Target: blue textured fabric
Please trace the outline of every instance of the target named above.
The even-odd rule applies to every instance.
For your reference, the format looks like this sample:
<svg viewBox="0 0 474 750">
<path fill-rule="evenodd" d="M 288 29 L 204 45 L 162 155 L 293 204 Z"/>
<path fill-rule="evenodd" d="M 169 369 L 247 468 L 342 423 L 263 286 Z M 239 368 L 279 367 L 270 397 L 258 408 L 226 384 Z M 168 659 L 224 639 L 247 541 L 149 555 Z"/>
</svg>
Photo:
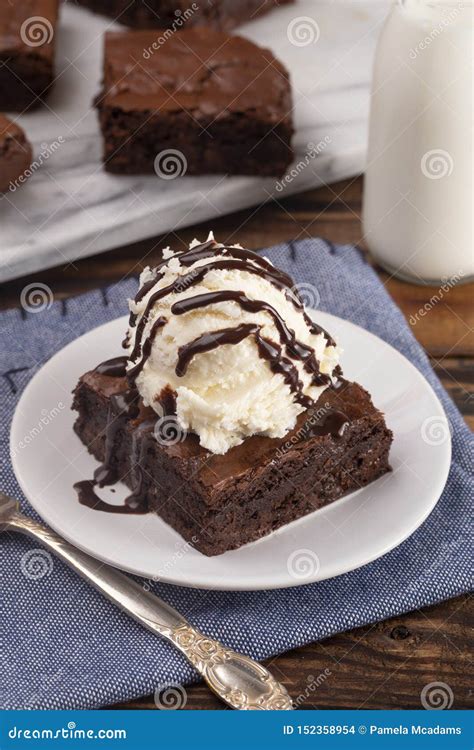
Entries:
<svg viewBox="0 0 474 750">
<path fill-rule="evenodd" d="M 469 513 L 473 482 L 469 464 L 470 432 L 434 374 L 425 355 L 378 278 L 354 246 L 334 246 L 321 240 L 307 240 L 267 250 L 273 262 L 291 274 L 298 282 L 312 283 L 319 291 L 321 308 L 354 322 L 380 336 L 410 359 L 430 382 L 442 402 L 453 429 L 453 463 L 443 496 L 425 523 L 401 546 L 369 565 L 335 579 L 291 589 L 257 592 L 205 592 L 157 583 L 154 590 L 188 616 L 202 630 L 234 648 L 260 659 L 332 634 L 443 600 L 468 590 L 470 584 Z M 5 534 L 0 543 L 1 608 L 0 623 L 1 684 L 0 703 L 1 708 L 92 708 L 148 694 L 161 685 L 196 680 L 193 670 L 171 646 L 144 630 L 104 599 L 57 560 L 49 576 L 36 581 L 23 577 L 20 567 L 21 556 L 36 544 L 13 534 Z M 10 310 L 1 315 L 0 409 L 1 489 L 17 497 L 22 497 L 10 464 L 8 443 L 11 419 L 19 395 L 36 371 L 57 351 L 80 334 L 127 311 L 125 299 L 136 290 L 136 280 L 130 279 L 103 290 L 55 304 L 38 314 Z M 35 515 L 23 498 L 23 511 Z"/>
</svg>

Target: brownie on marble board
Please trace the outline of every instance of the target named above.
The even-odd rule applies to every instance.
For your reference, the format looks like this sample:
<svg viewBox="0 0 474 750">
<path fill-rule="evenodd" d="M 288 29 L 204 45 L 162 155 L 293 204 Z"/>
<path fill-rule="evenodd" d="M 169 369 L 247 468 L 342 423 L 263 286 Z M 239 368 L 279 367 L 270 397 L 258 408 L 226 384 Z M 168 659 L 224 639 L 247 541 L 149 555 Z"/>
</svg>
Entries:
<svg viewBox="0 0 474 750">
<path fill-rule="evenodd" d="M 13 191 L 20 186 L 26 177 L 26 170 L 30 167 L 32 159 L 32 149 L 23 130 L 14 122 L 0 114 L 0 192 Z"/>
<path fill-rule="evenodd" d="M 33 106 L 37 106 L 50 90 L 54 76 L 55 37 L 58 14 L 58 0 L 13 0 L 13 3 L 4 3 L 0 12 L 0 110 L 11 111 L 22 111 Z"/>
<path fill-rule="evenodd" d="M 140 468 L 149 510 L 156 513 L 188 542 L 205 555 L 217 555 L 256 540 L 290 522 L 306 515 L 372 482 L 389 471 L 389 453 L 392 437 L 381 412 L 375 408 L 368 393 L 358 384 L 344 381 L 339 388 L 325 390 L 312 410 L 301 414 L 295 428 L 282 439 L 252 436 L 223 455 L 212 454 L 201 447 L 196 436 L 189 433 L 184 440 L 169 445 L 155 440 L 152 410 L 143 408 L 139 418 L 123 423 L 114 438 L 114 470 L 132 490 L 136 471 L 132 456 L 140 455 Z M 92 371 L 82 376 L 75 390 L 73 407 L 79 413 L 74 429 L 89 451 L 100 461 L 104 460 L 106 431 L 111 398 L 127 389 L 126 380 Z M 332 410 L 337 410 L 347 421 L 341 434 L 315 434 L 314 425 Z"/>
<path fill-rule="evenodd" d="M 189 0 L 75 0 L 81 5 L 93 11 L 109 16 L 122 23 L 129 26 L 142 29 L 153 28 L 173 29 L 203 25 L 220 30 L 229 30 L 240 24 L 250 21 L 276 8 L 293 2 L 293 0 L 206 0 L 194 3 Z"/>
<path fill-rule="evenodd" d="M 153 173 L 165 178 L 184 175 L 217 174 L 282 176 L 293 157 L 291 139 L 293 131 L 291 90 L 288 72 L 270 51 L 259 47 L 246 39 L 203 28 L 175 32 L 162 47 L 157 45 L 156 33 L 151 31 L 111 32 L 105 38 L 103 90 L 96 100 L 104 143 L 104 163 L 107 171 L 120 174 Z"/>
</svg>

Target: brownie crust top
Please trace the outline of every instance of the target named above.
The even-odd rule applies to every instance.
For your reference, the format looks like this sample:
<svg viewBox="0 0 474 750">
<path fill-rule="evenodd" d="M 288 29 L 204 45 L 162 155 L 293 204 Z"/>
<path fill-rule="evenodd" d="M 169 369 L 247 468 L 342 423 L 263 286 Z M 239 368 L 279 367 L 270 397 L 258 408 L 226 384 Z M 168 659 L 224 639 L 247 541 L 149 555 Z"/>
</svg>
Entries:
<svg viewBox="0 0 474 750">
<path fill-rule="evenodd" d="M 98 106 L 117 107 L 125 111 L 142 110 L 178 111 L 183 110 L 192 111 L 195 117 L 220 118 L 228 113 L 255 112 L 272 122 L 290 119 L 291 102 L 288 72 L 270 51 L 259 47 L 246 39 L 205 28 L 198 28 L 176 32 L 164 41 L 156 31 L 109 32 L 105 38 L 104 91 Z"/>
<path fill-rule="evenodd" d="M 52 61 L 54 53 L 54 36 L 58 13 L 58 0 L 17 0 L 12 5 L 8 4 L 8 9 L 0 14 L 0 54 L 4 56 L 10 53 L 14 54 L 23 53 L 35 55 Z"/>
</svg>

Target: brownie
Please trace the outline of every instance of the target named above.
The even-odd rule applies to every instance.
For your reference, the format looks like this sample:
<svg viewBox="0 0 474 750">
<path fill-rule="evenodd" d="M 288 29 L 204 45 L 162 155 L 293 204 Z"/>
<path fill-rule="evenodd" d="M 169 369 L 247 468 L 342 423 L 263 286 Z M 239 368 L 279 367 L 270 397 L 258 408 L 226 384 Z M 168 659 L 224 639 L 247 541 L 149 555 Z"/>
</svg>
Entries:
<svg viewBox="0 0 474 750">
<path fill-rule="evenodd" d="M 0 12 L 0 110 L 10 110 L 21 111 L 38 104 L 47 93 L 53 81 L 54 71 L 55 35 L 58 11 L 58 0 L 14 0 L 14 3 L 4 3 Z"/>
<path fill-rule="evenodd" d="M 140 405 L 125 419 L 110 407 L 127 392 L 126 378 L 99 373 L 96 369 L 82 376 L 75 390 L 73 408 L 80 412 L 75 424 L 75 431 L 91 453 L 100 461 L 105 461 L 107 433 L 109 454 L 114 473 L 136 492 L 138 484 L 148 511 L 156 513 L 199 551 L 207 555 L 216 555 L 253 541 L 292 521 L 316 510 L 373 481 L 387 472 L 392 433 L 386 426 L 383 415 L 374 406 L 368 393 L 359 384 L 341 381 L 339 386 L 326 389 L 314 407 L 300 414 L 296 427 L 282 439 L 252 436 L 223 455 L 212 454 L 201 447 L 195 434 L 156 437 L 156 414 Z"/>
<path fill-rule="evenodd" d="M 197 28 L 173 33 L 161 47 L 154 31 L 136 31 L 108 33 L 105 37 L 104 76 L 103 92 L 96 101 L 104 143 L 104 160 L 107 171 L 118 173 L 154 173 L 168 179 L 185 173 L 196 174 L 214 173 L 281 176 L 292 159 L 291 138 L 292 134 L 291 93 L 288 73 L 272 53 L 243 38 L 204 28 Z"/>
<path fill-rule="evenodd" d="M 169 28 L 174 29 L 199 25 L 205 25 L 220 30 L 228 30 L 240 24 L 253 19 L 268 12 L 277 6 L 288 4 L 294 0 L 209 0 L 194 3 L 187 0 L 75 0 L 81 5 L 93 11 L 107 15 L 124 24 L 138 28 Z"/>
<path fill-rule="evenodd" d="M 26 178 L 25 172 L 30 167 L 32 158 L 32 150 L 23 130 L 17 124 L 0 114 L 0 192 L 5 192 L 8 190 L 14 191 Z"/>
</svg>

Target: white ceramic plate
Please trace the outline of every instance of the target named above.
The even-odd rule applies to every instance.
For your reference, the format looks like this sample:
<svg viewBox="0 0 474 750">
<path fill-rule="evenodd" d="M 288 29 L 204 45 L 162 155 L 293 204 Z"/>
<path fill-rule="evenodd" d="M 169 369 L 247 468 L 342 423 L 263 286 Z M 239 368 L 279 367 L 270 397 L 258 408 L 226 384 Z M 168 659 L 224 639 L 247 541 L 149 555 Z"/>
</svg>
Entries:
<svg viewBox="0 0 474 750">
<path fill-rule="evenodd" d="M 78 547 L 105 562 L 141 576 L 192 587 L 234 590 L 266 589 L 300 585 L 345 573 L 376 559 L 408 538 L 433 509 L 444 487 L 449 470 L 451 450 L 448 425 L 441 404 L 424 378 L 405 358 L 377 337 L 342 319 L 318 312 L 315 318 L 338 339 L 344 350 L 342 362 L 346 378 L 360 382 L 372 394 L 375 404 L 384 412 L 395 437 L 390 456 L 393 471 L 369 486 L 279 530 L 261 540 L 216 557 L 207 557 L 187 546 L 179 535 L 155 515 L 118 515 L 91 510 L 79 504 L 72 484 L 92 476 L 97 465 L 72 430 L 75 414 L 71 410 L 71 392 L 81 374 L 109 357 L 118 356 L 127 318 L 114 320 L 80 337 L 56 354 L 33 378 L 20 399 L 12 425 L 11 446 L 14 469 L 24 493 L 45 522 Z M 120 503 L 129 491 L 120 484 L 114 494 L 106 487 L 101 496 L 109 502 Z"/>
</svg>

